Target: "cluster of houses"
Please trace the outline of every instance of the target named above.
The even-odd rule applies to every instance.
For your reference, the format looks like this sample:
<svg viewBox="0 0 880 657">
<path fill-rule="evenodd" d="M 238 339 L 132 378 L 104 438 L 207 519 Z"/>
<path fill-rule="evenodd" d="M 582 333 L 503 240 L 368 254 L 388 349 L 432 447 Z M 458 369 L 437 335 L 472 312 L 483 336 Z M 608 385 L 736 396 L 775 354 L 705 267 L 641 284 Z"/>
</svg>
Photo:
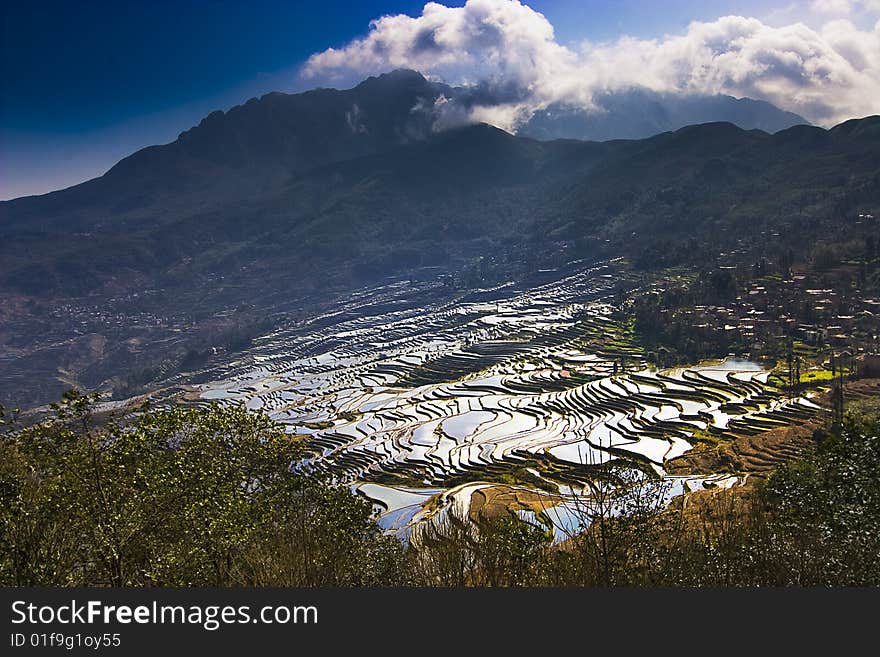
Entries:
<svg viewBox="0 0 880 657">
<path fill-rule="evenodd" d="M 52 328 L 63 328 L 76 335 L 105 332 L 109 329 L 127 330 L 136 329 L 148 329 L 160 327 L 167 327 L 170 323 L 168 319 L 149 312 L 125 312 L 109 309 L 105 306 L 72 304 L 72 303 L 56 305 L 49 313 Z"/>
<path fill-rule="evenodd" d="M 689 322 L 695 327 L 735 333 L 737 343 L 747 346 L 753 356 L 771 355 L 781 343 L 796 341 L 818 353 L 835 353 L 855 356 L 878 353 L 880 330 L 880 299 L 864 295 L 859 289 L 853 288 L 844 293 L 835 290 L 820 276 L 810 273 L 793 273 L 790 277 L 768 276 L 753 279 L 734 299 L 722 305 L 699 305 L 678 310 L 677 315 L 690 315 Z"/>
</svg>

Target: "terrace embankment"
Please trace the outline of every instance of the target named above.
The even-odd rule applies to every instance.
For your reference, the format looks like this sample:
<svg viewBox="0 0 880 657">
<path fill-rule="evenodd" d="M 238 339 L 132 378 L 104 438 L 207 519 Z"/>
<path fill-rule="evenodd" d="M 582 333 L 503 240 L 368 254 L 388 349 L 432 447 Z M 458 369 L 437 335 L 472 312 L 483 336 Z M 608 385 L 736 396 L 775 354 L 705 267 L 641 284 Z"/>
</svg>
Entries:
<svg viewBox="0 0 880 657">
<path fill-rule="evenodd" d="M 768 474 L 782 463 L 799 458 L 815 443 L 814 433 L 826 426 L 824 419 L 820 416 L 803 423 L 773 429 L 752 435 L 739 435 L 729 441 L 720 441 L 715 444 L 700 443 L 692 450 L 665 463 L 666 472 L 673 475 L 705 474 L 722 472 L 743 473 L 762 476 Z M 846 383 L 844 387 L 844 401 L 851 402 L 880 398 L 880 379 L 864 379 Z M 827 392 L 814 400 L 826 408 L 831 408 L 831 393 Z"/>
<path fill-rule="evenodd" d="M 473 492 L 470 499 L 469 513 L 470 519 L 476 521 L 480 519 L 493 518 L 519 511 L 533 511 L 537 516 L 561 501 L 558 496 L 526 489 L 504 485 L 496 485 L 479 489 Z"/>
<path fill-rule="evenodd" d="M 725 472 L 761 475 L 769 473 L 782 463 L 800 457 L 813 442 L 813 432 L 822 426 L 821 421 L 815 420 L 802 424 L 777 428 L 754 435 L 739 436 L 731 440 L 712 445 L 701 444 L 690 451 L 665 463 L 664 468 L 671 475 L 692 475 Z"/>
<path fill-rule="evenodd" d="M 847 383 L 844 387 L 844 401 L 848 402 L 880 397 L 880 379 L 874 378 L 867 378 Z M 827 394 L 823 402 L 830 405 L 830 399 Z"/>
</svg>

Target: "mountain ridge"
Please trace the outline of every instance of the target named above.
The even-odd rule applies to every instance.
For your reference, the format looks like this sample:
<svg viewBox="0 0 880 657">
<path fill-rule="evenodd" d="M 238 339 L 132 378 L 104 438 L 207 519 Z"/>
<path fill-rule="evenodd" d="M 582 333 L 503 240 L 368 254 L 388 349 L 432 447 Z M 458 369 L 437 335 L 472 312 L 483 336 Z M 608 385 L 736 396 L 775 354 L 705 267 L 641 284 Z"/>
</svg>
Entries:
<svg viewBox="0 0 880 657">
<path fill-rule="evenodd" d="M 0 374 L 0 393 L 19 388 L 30 372 L 52 368 L 43 380 L 71 380 L 70 371 L 88 388 L 126 372 L 153 371 L 152 361 L 175 362 L 204 341 L 238 343 L 242 332 L 262 330 L 267 317 L 317 306 L 322 300 L 394 277 L 435 278 L 442 273 L 463 287 L 499 284 L 572 262 L 622 256 L 641 268 L 711 265 L 713 254 L 736 250 L 742 259 L 778 258 L 792 248 L 804 253 L 835 234 L 836 226 L 866 213 L 880 216 L 880 116 L 850 121 L 830 129 L 798 125 L 772 134 L 720 122 L 690 126 L 639 140 L 583 141 L 567 139 L 539 141 L 480 124 L 434 132 L 427 115 L 412 118 L 409 103 L 425 97 L 420 79 L 404 74 L 401 80 L 386 78 L 367 84 L 362 117 L 351 121 L 352 95 L 318 92 L 336 109 L 332 129 L 340 141 L 313 152 L 307 141 L 270 146 L 259 134 L 250 144 L 231 137 L 218 155 L 209 142 L 219 114 L 173 148 L 149 150 L 98 179 L 59 192 L 0 203 L 0 294 L 7 301 L 0 310 L 0 352 L 12 355 Z M 396 114 L 380 112 L 388 96 L 382 85 L 397 89 Z M 59 390 L 33 390 L 33 400 L 52 398 Z M 175 164 L 159 171 L 155 163 L 170 153 Z M 131 326 L 117 327 L 119 314 L 132 313 Z M 259 153 L 269 153 L 266 163 L 248 164 Z M 304 165 L 299 153 L 318 153 Z M 217 337 L 218 325 L 236 337 Z M 358 124 L 373 132 L 365 137 Z"/>
<path fill-rule="evenodd" d="M 221 200 L 229 183 L 210 185 L 210 179 L 222 175 L 258 190 L 261 185 L 243 175 L 249 167 L 269 184 L 281 177 L 315 166 L 357 157 L 426 138 L 438 130 L 439 110 L 433 106 L 440 97 L 458 102 L 464 111 L 483 97 L 474 98 L 471 90 L 428 80 L 415 70 L 399 69 L 363 81 L 351 89 L 319 88 L 296 94 L 272 92 L 251 99 L 226 111 L 216 110 L 166 144 L 148 146 L 121 159 L 102 176 L 61 190 L 20 198 L 32 198 L 65 193 L 98 180 L 114 181 L 137 174 L 148 188 L 143 193 L 159 193 L 159 187 L 170 187 L 180 191 L 179 182 L 182 177 L 193 177 L 196 165 L 206 170 L 201 183 Z M 516 133 L 520 136 L 548 140 L 560 138 L 592 140 L 589 134 L 572 134 L 564 128 L 533 129 L 536 118 L 548 110 L 542 110 Z M 667 130 L 658 124 L 649 134 L 623 134 L 603 135 L 601 141 L 651 136 Z M 747 101 L 803 123 L 802 117 L 781 111 L 762 101 L 728 98 L 737 103 Z M 621 95 L 625 100 L 628 94 L 638 101 L 655 97 L 643 90 L 632 90 Z M 0 201 L 1 208 L 20 199 Z M 85 196 L 94 184 L 77 193 Z M 597 116 L 579 111 L 582 118 Z"/>
<path fill-rule="evenodd" d="M 519 130 L 518 134 L 541 139 L 560 138 L 572 138 L 601 141 L 618 138 L 641 139 L 689 125 L 723 121 L 733 123 L 745 129 L 759 129 L 771 134 L 798 124 L 810 125 L 808 121 L 795 113 L 783 111 L 767 102 L 748 98 L 737 98 L 720 94 L 713 96 L 690 94 L 662 94 L 642 88 L 634 88 L 617 92 L 601 94 L 594 99 L 596 109 L 590 112 L 558 102 L 536 112 Z"/>
</svg>

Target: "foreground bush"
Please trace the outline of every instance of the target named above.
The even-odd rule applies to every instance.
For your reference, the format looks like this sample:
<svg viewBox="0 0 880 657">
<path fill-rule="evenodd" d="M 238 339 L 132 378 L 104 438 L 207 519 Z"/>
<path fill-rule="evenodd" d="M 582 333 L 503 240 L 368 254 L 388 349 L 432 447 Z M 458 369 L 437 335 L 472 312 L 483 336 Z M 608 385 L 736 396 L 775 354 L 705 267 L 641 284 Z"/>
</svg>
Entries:
<svg viewBox="0 0 880 657">
<path fill-rule="evenodd" d="M 880 425 L 874 417 L 859 413 L 850 415 L 843 426 L 817 436 L 816 449 L 803 460 L 787 464 L 764 481 L 729 490 L 710 490 L 665 504 L 667 490 L 662 482 L 610 467 L 614 487 L 594 486 L 591 504 L 583 504 L 581 522 L 587 529 L 552 547 L 549 537 L 533 526 L 515 520 L 484 522 L 472 527 L 465 523 L 447 521 L 446 526 L 427 531 L 416 553 L 414 576 L 426 584 L 493 586 L 880 586 Z"/>
<path fill-rule="evenodd" d="M 302 445 L 264 415 L 237 408 L 212 407 L 143 411 L 124 425 L 111 418 L 95 422 L 92 398 L 70 393 L 54 408 L 51 417 L 38 424 L 21 428 L 9 424 L 0 447 L 0 583 L 8 585 L 164 585 L 173 586 L 273 584 L 296 585 L 354 585 L 398 583 L 403 552 L 399 543 L 381 535 L 372 518 L 372 504 L 344 490 L 290 473 L 290 465 L 302 455 Z"/>
<path fill-rule="evenodd" d="M 290 468 L 304 453 L 302 444 L 264 415 L 233 406 L 141 411 L 123 424 L 110 417 L 96 420 L 92 398 L 70 393 L 42 423 L 20 427 L 0 413 L 4 428 L 0 448 L 0 585 L 191 586 L 703 586 L 880 585 L 880 424 L 869 416 L 849 417 L 843 426 L 819 437 L 815 452 L 802 461 L 786 465 L 757 486 L 696 494 L 667 506 L 664 484 L 634 470 L 610 465 L 582 511 L 585 530 L 554 546 L 551 532 L 510 515 L 465 522 L 448 515 L 445 522 L 423 525 L 408 547 L 379 530 L 370 502 L 341 487 L 307 477 Z"/>
</svg>

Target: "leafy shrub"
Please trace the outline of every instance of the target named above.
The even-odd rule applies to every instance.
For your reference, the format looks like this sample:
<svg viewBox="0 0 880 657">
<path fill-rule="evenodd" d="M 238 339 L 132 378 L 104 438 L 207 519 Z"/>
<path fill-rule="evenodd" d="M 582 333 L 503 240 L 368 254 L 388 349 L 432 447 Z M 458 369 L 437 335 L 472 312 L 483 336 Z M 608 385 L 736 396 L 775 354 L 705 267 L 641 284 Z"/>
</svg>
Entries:
<svg viewBox="0 0 880 657">
<path fill-rule="evenodd" d="M 113 418 L 96 419 L 92 397 L 69 392 L 47 420 L 22 428 L 9 425 L 0 445 L 0 582 L 9 585 L 160 585 L 191 586 L 283 583 L 291 585 L 380 584 L 391 580 L 395 561 L 403 558 L 400 544 L 381 535 L 374 521 L 371 504 L 346 490 L 290 472 L 292 463 L 303 454 L 302 445 L 266 416 L 236 407 L 175 408 L 168 410 L 144 410 L 124 425 Z"/>
</svg>

